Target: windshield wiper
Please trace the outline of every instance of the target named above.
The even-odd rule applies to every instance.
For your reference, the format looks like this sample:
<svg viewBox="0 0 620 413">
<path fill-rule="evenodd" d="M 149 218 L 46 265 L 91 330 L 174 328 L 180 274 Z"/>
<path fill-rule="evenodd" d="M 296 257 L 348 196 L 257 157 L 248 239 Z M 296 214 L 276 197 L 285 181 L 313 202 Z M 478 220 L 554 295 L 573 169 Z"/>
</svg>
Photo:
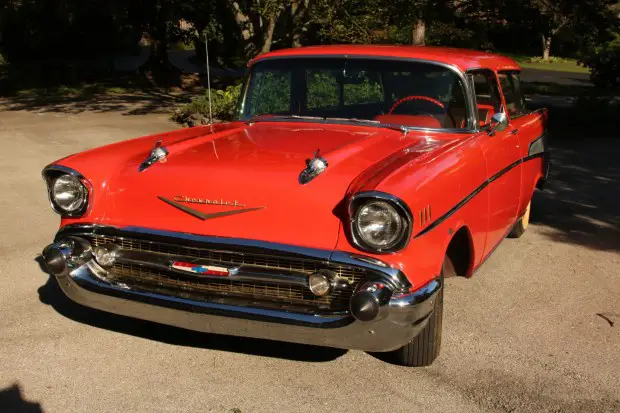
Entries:
<svg viewBox="0 0 620 413">
<path fill-rule="evenodd" d="M 353 118 L 340 118 L 328 117 L 330 118 L 326 118 L 326 120 L 330 120 L 341 121 L 356 123 L 363 123 L 367 124 L 380 125 L 381 123 L 380 121 L 376 120 L 369 119 Z"/>
<path fill-rule="evenodd" d="M 293 115 L 258 115 L 249 120 L 248 123 L 253 123 L 259 121 L 268 121 L 272 119 L 279 120 L 284 120 L 295 119 L 304 120 L 327 121 L 346 122 L 369 125 L 387 128 L 400 131 L 406 133 L 415 128 L 399 125 L 383 123 L 377 120 L 356 118 L 323 117 L 317 116 Z"/>
<path fill-rule="evenodd" d="M 384 123 L 380 121 L 376 120 L 355 118 L 330 118 L 328 119 L 346 121 L 348 122 L 364 124 L 381 127 L 400 131 L 406 134 L 411 130 L 415 129 L 415 128 L 402 125 Z"/>
<path fill-rule="evenodd" d="M 262 121 L 268 121 L 273 119 L 278 120 L 296 119 L 309 120 L 325 120 L 328 118 L 322 117 L 313 116 L 291 115 L 275 115 L 265 114 L 263 115 L 258 115 L 251 118 L 247 123 L 252 123 Z"/>
</svg>

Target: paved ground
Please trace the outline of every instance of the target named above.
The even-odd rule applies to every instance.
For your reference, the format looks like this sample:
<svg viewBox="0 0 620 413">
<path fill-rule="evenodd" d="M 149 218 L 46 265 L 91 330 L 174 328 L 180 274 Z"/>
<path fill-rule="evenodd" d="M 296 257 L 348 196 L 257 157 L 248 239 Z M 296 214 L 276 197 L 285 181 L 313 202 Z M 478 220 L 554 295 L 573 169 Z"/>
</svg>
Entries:
<svg viewBox="0 0 620 413">
<path fill-rule="evenodd" d="M 525 82 L 532 82 L 555 83 L 563 85 L 569 85 L 584 86 L 591 85 L 588 73 L 581 73 L 565 72 L 549 70 L 542 70 L 525 68 L 522 72 L 521 79 Z"/>
<path fill-rule="evenodd" d="M 96 312 L 68 302 L 34 259 L 52 238 L 59 220 L 49 208 L 39 170 L 49 162 L 76 151 L 138 135 L 172 128 L 164 115 L 133 116 L 112 109 L 98 113 L 34 112 L 18 111 L 0 112 L 0 212 L 0 412 L 229 412 L 238 409 L 244 412 L 380 412 L 620 412 L 620 201 L 620 142 L 594 140 L 557 144 L 554 182 L 549 193 L 537 195 L 530 231 L 521 239 L 505 241 L 472 279 L 450 279 L 447 284 L 442 355 L 430 369 L 409 369 L 388 364 L 373 355 L 265 341 L 205 335 Z"/>
</svg>

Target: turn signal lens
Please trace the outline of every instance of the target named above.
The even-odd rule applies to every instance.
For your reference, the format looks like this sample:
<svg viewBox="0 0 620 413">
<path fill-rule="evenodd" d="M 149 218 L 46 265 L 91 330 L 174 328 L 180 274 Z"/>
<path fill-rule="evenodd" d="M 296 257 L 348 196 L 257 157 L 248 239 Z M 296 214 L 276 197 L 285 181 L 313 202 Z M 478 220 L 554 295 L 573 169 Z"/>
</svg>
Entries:
<svg viewBox="0 0 620 413">
<path fill-rule="evenodd" d="M 99 246 L 99 247 L 94 248 L 93 253 L 95 259 L 98 264 L 104 268 L 108 268 L 112 267 L 115 263 L 116 257 L 114 252 L 104 247 Z"/>
<path fill-rule="evenodd" d="M 309 288 L 314 295 L 319 296 L 323 296 L 327 295 L 330 291 L 331 287 L 331 280 L 327 276 L 323 274 L 316 273 L 310 275 L 308 280 L 309 284 Z"/>
</svg>

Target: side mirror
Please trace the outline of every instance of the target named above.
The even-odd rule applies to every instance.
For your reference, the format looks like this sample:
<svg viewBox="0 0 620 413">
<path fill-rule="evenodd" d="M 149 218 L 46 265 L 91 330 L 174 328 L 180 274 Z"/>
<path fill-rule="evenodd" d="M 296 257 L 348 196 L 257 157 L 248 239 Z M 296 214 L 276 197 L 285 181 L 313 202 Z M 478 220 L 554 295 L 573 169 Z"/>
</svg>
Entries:
<svg viewBox="0 0 620 413">
<path fill-rule="evenodd" d="M 502 131 L 507 128 L 509 123 L 506 115 L 504 112 L 500 112 L 494 114 L 491 119 L 490 123 L 490 127 L 488 131 L 488 136 L 493 136 L 496 131 Z"/>
</svg>

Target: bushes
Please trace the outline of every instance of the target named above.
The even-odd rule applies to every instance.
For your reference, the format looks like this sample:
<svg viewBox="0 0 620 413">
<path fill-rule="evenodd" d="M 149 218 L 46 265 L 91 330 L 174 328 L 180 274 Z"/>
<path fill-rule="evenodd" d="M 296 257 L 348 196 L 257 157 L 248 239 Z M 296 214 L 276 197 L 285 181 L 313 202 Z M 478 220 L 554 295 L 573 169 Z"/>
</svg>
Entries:
<svg viewBox="0 0 620 413">
<path fill-rule="evenodd" d="M 566 63 L 570 62 L 570 60 L 563 58 L 554 56 L 550 56 L 548 60 L 543 59 L 545 58 L 538 56 L 528 58 L 527 63 L 549 64 L 556 63 Z"/>
<path fill-rule="evenodd" d="M 203 95 L 192 99 L 191 102 L 175 110 L 172 119 L 181 124 L 189 126 L 194 126 L 202 124 L 207 124 L 209 121 L 209 107 L 208 90 Z M 212 113 L 214 120 L 221 121 L 227 121 L 233 118 L 239 96 L 241 92 L 241 84 L 234 86 L 229 86 L 224 90 L 212 90 Z"/>
<path fill-rule="evenodd" d="M 596 46 L 590 49 L 581 60 L 583 64 L 591 69 L 591 80 L 597 87 L 620 90 L 620 32 L 611 33 L 611 40 Z"/>
</svg>

